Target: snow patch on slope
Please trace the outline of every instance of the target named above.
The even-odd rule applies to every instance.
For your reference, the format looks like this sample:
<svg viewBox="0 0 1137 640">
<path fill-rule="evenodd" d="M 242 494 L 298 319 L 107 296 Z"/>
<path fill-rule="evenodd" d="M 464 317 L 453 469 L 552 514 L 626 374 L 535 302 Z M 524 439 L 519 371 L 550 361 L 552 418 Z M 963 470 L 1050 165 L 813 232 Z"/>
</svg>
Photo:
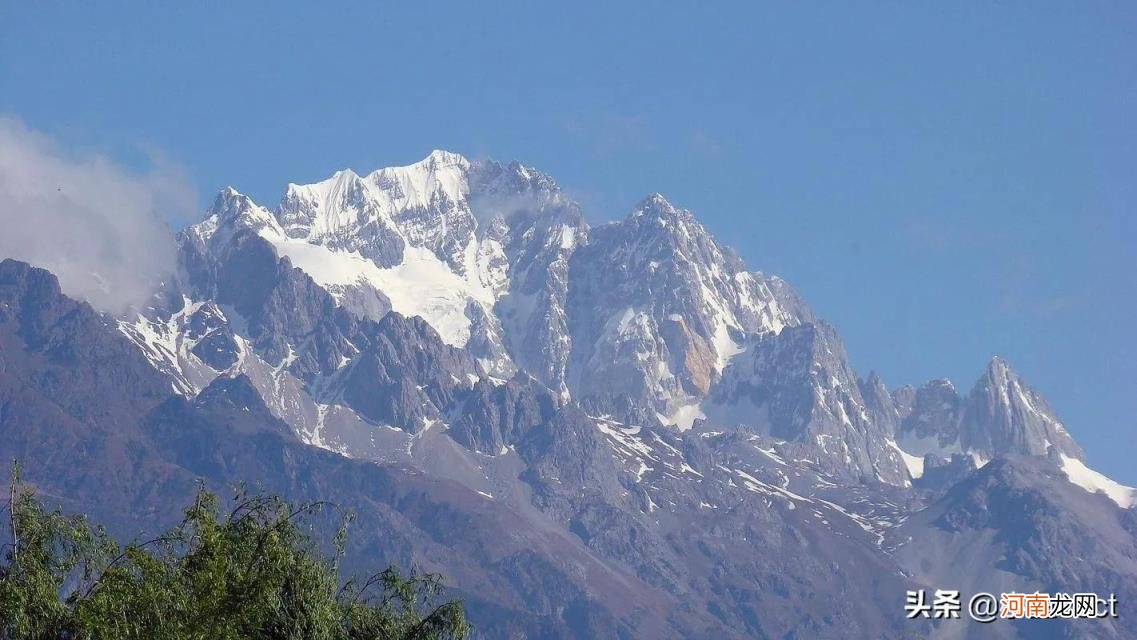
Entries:
<svg viewBox="0 0 1137 640">
<path fill-rule="evenodd" d="M 340 298 L 345 287 L 368 285 L 381 292 L 389 299 L 393 310 L 405 316 L 420 316 L 432 326 L 448 344 L 461 347 L 468 341 L 471 329 L 470 321 L 465 312 L 468 301 L 472 299 L 488 306 L 493 304 L 495 294 L 488 288 L 460 277 L 432 252 L 422 247 L 406 246 L 401 264 L 384 270 L 355 252 L 337 251 L 302 240 L 288 239 L 272 233 L 262 233 L 262 237 L 273 245 L 279 255 L 289 257 L 293 264 L 305 272 L 335 297 Z"/>
<path fill-rule="evenodd" d="M 913 455 L 907 452 L 903 449 L 892 439 L 888 439 L 887 442 L 900 456 L 912 478 L 915 479 L 922 477 L 924 470 L 924 461 L 923 457 Z"/>
<path fill-rule="evenodd" d="M 187 323 L 206 303 L 183 297 L 181 309 L 166 318 L 150 317 L 140 314 L 132 318 L 119 319 L 117 323 L 118 330 L 135 344 L 155 369 L 170 376 L 172 389 L 175 393 L 188 397 L 195 395 L 207 386 L 218 374 L 193 354 L 193 349 L 204 336 L 191 339 L 187 334 Z M 224 322 L 224 313 L 220 317 Z"/>
<path fill-rule="evenodd" d="M 1092 493 L 1102 492 L 1121 507 L 1127 509 L 1137 504 L 1137 489 L 1122 485 L 1102 474 L 1087 467 L 1082 461 L 1061 453 L 1061 468 L 1070 482 L 1083 488 Z"/>
</svg>

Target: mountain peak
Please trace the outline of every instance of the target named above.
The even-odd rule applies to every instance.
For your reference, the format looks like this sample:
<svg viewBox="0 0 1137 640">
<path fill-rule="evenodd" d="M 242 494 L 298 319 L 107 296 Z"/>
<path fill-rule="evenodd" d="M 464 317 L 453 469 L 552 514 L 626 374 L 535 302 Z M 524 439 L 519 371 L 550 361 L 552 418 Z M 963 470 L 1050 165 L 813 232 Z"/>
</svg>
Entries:
<svg viewBox="0 0 1137 640">
<path fill-rule="evenodd" d="M 998 355 L 993 355 L 987 365 L 987 372 L 990 374 L 1002 376 L 1006 375 L 1008 372 L 1013 373 L 1010 366 L 1005 359 Z"/>
<path fill-rule="evenodd" d="M 984 372 L 975 386 L 984 386 L 996 389 L 1001 389 L 1013 394 L 1032 393 L 1022 379 L 1012 368 L 1006 360 L 997 355 L 990 359 Z"/>
<path fill-rule="evenodd" d="M 211 221 L 214 225 L 219 226 L 243 220 L 251 226 L 260 226 L 260 224 L 268 222 L 265 218 L 272 218 L 267 211 L 261 208 L 249 197 L 229 185 L 225 188 L 218 192 L 206 215 L 207 222 Z"/>
<path fill-rule="evenodd" d="M 437 166 L 454 165 L 469 166 L 469 160 L 459 153 L 438 149 L 433 149 L 430 153 L 421 163 L 425 163 Z"/>
<path fill-rule="evenodd" d="M 231 186 L 227 186 L 220 191 L 207 211 L 206 216 L 202 221 L 187 228 L 186 232 L 204 242 L 225 244 L 240 228 L 248 228 L 257 231 L 267 228 L 278 230 L 279 226 L 272 213 L 256 204 L 251 198 L 241 193 Z"/>
<path fill-rule="evenodd" d="M 639 202 L 624 222 L 632 223 L 632 228 L 640 228 L 644 225 L 650 225 L 658 228 L 669 235 L 692 236 L 696 237 L 707 236 L 706 231 L 690 211 L 676 206 L 660 193 L 652 193 Z"/>
<path fill-rule="evenodd" d="M 685 214 L 687 218 L 691 216 L 690 212 L 679 208 L 674 205 L 664 196 L 657 192 L 648 195 L 637 204 L 631 215 L 636 218 L 646 216 L 660 218 L 677 217 Z"/>
<path fill-rule="evenodd" d="M 237 210 L 242 207 L 252 204 L 252 199 L 243 194 L 231 186 L 226 186 L 219 191 L 210 208 L 210 213 L 220 213 L 224 211 L 230 211 Z"/>
<path fill-rule="evenodd" d="M 222 224 L 243 218 L 247 218 L 251 221 L 271 216 L 254 202 L 250 197 L 238 191 L 230 185 L 220 191 L 207 212 L 207 218 L 214 218 L 218 224 Z"/>
<path fill-rule="evenodd" d="M 369 174 L 368 179 L 374 180 L 394 174 L 402 174 L 406 175 L 425 174 L 429 175 L 438 172 L 444 172 L 450 170 L 456 170 L 464 175 L 468 171 L 471 165 L 470 161 L 461 154 L 445 150 L 435 149 L 423 159 L 408 165 L 381 168 Z"/>
<path fill-rule="evenodd" d="M 1027 384 L 1001 357 L 995 356 L 990 361 L 985 372 L 976 383 L 969 395 L 967 413 L 963 422 L 964 434 L 971 447 L 987 455 L 1015 452 L 1038 456 L 1045 455 L 1051 446 L 1057 447 L 1061 452 L 1073 458 L 1081 459 L 1085 456 L 1041 395 Z"/>
</svg>

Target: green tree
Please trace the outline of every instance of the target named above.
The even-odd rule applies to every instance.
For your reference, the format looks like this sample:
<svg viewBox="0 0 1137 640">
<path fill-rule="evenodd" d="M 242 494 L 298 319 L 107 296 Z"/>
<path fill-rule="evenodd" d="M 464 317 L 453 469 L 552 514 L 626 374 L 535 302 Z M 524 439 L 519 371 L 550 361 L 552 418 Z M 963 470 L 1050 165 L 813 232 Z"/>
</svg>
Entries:
<svg viewBox="0 0 1137 640">
<path fill-rule="evenodd" d="M 151 540 L 121 547 L 100 527 L 91 525 L 86 518 L 45 508 L 32 489 L 20 483 L 17 471 L 13 478 L 9 503 L 10 537 L 0 562 L 0 640 L 234 640 L 238 639 L 343 640 L 447 640 L 465 638 L 469 630 L 460 601 L 439 602 L 444 589 L 437 575 L 403 574 L 393 567 L 362 580 L 340 578 L 349 517 L 344 519 L 329 553 L 322 553 L 301 525 L 305 519 L 330 505 L 320 503 L 294 506 L 275 496 L 237 492 L 231 509 L 224 510 L 218 497 L 201 488 L 178 526 Z"/>
</svg>

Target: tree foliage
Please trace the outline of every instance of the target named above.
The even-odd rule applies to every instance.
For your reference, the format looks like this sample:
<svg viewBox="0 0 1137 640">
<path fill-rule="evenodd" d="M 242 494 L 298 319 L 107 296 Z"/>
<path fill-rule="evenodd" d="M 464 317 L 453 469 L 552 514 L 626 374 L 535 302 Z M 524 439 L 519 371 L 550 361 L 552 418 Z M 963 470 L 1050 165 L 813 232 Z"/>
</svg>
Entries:
<svg viewBox="0 0 1137 640">
<path fill-rule="evenodd" d="M 322 553 L 302 526 L 305 519 L 328 506 L 324 504 L 291 505 L 278 497 L 238 491 L 231 508 L 223 509 L 219 498 L 201 487 L 179 525 L 153 539 L 120 547 L 101 527 L 90 525 L 86 518 L 45 508 L 31 488 L 21 484 L 16 476 L 9 503 L 10 536 L 0 562 L 0 640 L 142 640 L 224 640 L 247 639 L 346 640 L 447 640 L 465 638 L 469 631 L 460 601 L 439 602 L 443 588 L 437 575 L 423 574 L 404 575 L 392 567 L 362 580 L 340 578 L 348 518 L 344 519 L 329 553 Z"/>
</svg>

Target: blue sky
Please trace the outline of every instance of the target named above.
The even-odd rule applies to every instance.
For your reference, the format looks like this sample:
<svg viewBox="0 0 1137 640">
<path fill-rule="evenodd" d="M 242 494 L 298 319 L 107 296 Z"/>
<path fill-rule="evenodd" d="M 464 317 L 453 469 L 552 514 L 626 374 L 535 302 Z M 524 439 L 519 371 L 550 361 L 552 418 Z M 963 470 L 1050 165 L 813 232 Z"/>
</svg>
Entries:
<svg viewBox="0 0 1137 640">
<path fill-rule="evenodd" d="M 878 369 L 892 386 L 945 375 L 968 390 L 992 354 L 1000 354 L 1044 394 L 1087 450 L 1091 466 L 1137 485 L 1137 337 L 1137 174 L 1137 6 L 1132 3 L 826 3 L 738 6 L 560 3 L 394 5 L 219 3 L 159 9 L 138 3 L 3 3 L 0 7 L 0 115 L 13 116 L 75 149 L 100 151 L 134 167 L 156 157 L 181 165 L 205 202 L 226 183 L 272 205 L 287 182 L 315 181 L 344 166 L 361 171 L 417 160 L 436 147 L 476 157 L 515 158 L 550 173 L 584 203 L 593 222 L 624 216 L 641 197 L 656 190 L 693 211 L 720 240 L 735 247 L 753 268 L 785 276 L 842 334 L 858 370 Z"/>
</svg>

